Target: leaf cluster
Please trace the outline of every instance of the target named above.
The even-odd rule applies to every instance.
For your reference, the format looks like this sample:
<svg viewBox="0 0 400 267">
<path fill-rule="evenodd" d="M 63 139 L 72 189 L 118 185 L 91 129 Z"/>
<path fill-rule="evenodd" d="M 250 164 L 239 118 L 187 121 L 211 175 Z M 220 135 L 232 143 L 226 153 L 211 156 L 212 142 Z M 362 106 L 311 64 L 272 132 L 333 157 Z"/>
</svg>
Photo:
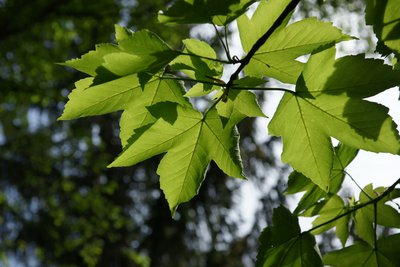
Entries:
<svg viewBox="0 0 400 267">
<path fill-rule="evenodd" d="M 223 172 L 232 177 L 245 178 L 238 145 L 239 135 L 236 125 L 246 117 L 265 117 L 252 90 L 276 90 L 285 92 L 268 126 L 270 135 L 282 137 L 283 146 L 282 161 L 288 163 L 294 170 L 289 179 L 288 194 L 305 192 L 293 214 L 282 207 L 276 209 L 272 226 L 267 227 L 260 238 L 261 245 L 257 262 L 258 266 L 321 266 L 323 262 L 335 266 L 343 265 L 338 259 L 344 258 L 348 267 L 359 260 L 350 257 L 355 251 L 360 257 L 368 256 L 362 266 L 395 266 L 398 259 L 389 246 L 389 242 L 399 243 L 398 236 L 378 237 L 378 225 L 391 228 L 400 227 L 400 214 L 386 203 L 398 197 L 397 183 L 387 188 L 374 188 L 370 185 L 362 189 L 358 199 L 345 200 L 338 194 L 346 175 L 345 168 L 354 158 L 359 150 L 400 154 L 400 138 L 397 127 L 385 106 L 369 101 L 368 98 L 400 84 L 400 73 L 397 63 L 388 66 L 382 59 L 370 59 L 361 54 L 337 58 L 335 44 L 354 39 L 329 23 L 310 18 L 290 23 L 290 19 L 299 0 L 277 0 L 261 1 L 250 19 L 245 12 L 254 1 L 229 1 L 186 0 L 177 2 L 159 16 L 159 22 L 168 24 L 203 23 L 213 24 L 225 53 L 224 59 L 206 42 L 195 39 L 182 40 L 182 50 L 174 50 L 156 35 L 148 30 L 132 31 L 116 25 L 116 44 L 101 44 L 80 58 L 68 61 L 64 64 L 90 76 L 77 82 L 60 119 L 64 120 L 122 111 L 120 122 L 121 153 L 108 167 L 130 166 L 165 152 L 157 170 L 160 177 L 160 184 L 173 215 L 179 205 L 188 201 L 196 195 L 203 181 L 209 162 L 214 161 Z M 383 56 L 393 52 L 394 58 L 399 57 L 398 13 L 400 3 L 393 1 L 367 1 L 366 21 L 373 26 L 379 40 L 378 50 Z M 350 234 L 350 225 L 354 225 L 355 233 L 360 240 L 349 247 L 327 254 L 322 259 L 316 250 L 314 236 L 335 227 L 341 243 L 345 246 Z M 229 43 L 220 36 L 231 22 L 236 22 L 245 55 L 241 58 L 230 54 Z M 301 232 L 296 216 L 317 216 L 310 231 Z M 294 89 L 263 87 L 267 79 L 275 79 L 286 84 L 292 84 Z M 229 65 L 237 68 L 226 82 L 221 79 L 223 72 Z M 189 101 L 198 98 L 205 100 L 208 106 L 203 110 Z M 303 63 L 297 58 L 307 55 L 308 59 Z M 332 138 L 339 140 L 339 145 L 334 147 Z"/>
</svg>

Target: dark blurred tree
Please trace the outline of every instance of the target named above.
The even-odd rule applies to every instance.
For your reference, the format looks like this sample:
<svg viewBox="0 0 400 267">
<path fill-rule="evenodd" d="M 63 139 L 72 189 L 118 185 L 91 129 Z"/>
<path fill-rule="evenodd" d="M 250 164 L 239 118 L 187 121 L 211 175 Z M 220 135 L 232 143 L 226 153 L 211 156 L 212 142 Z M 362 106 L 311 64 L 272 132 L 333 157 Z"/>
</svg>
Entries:
<svg viewBox="0 0 400 267">
<path fill-rule="evenodd" d="M 162 26 L 156 23 L 157 11 L 166 7 L 168 1 L 120 1 L 108 0 L 84 1 L 68 0 L 60 2 L 48 0 L 23 1 L 19 0 L 0 1 L 1 44 L 0 49 L 0 191 L 0 260 L 4 265 L 16 263 L 29 266 L 242 266 L 254 259 L 259 231 L 276 203 L 276 194 L 263 196 L 262 205 L 256 208 L 257 214 L 252 231 L 243 233 L 240 228 L 243 222 L 239 209 L 240 182 L 227 177 L 212 164 L 199 195 L 191 202 L 180 207 L 176 218 L 172 221 L 166 202 L 158 184 L 158 177 L 155 173 L 157 158 L 131 168 L 106 169 L 107 164 L 116 156 L 120 148 L 116 115 L 112 115 L 66 122 L 56 122 L 57 117 L 61 114 L 67 93 L 74 87 L 71 82 L 80 78 L 76 72 L 55 64 L 78 56 L 92 49 L 96 43 L 112 41 L 113 24 L 122 23 L 134 29 L 150 28 L 175 47 L 180 47 L 179 41 L 189 34 L 188 27 L 174 28 Z M 264 170 L 276 165 L 270 150 L 273 142 L 257 144 L 254 139 L 254 120 L 247 120 L 241 126 L 244 160 L 250 179 L 261 184 L 269 176 Z M 270 188 L 277 186 L 277 175 L 271 175 Z"/>
</svg>

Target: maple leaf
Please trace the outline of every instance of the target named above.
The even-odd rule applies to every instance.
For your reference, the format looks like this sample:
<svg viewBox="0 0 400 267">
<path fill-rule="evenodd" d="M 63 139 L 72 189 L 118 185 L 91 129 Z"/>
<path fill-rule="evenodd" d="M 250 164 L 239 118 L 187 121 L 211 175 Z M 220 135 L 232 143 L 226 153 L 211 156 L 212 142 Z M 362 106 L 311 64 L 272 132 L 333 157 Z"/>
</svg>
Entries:
<svg viewBox="0 0 400 267">
<path fill-rule="evenodd" d="M 378 202 L 376 206 L 370 205 L 356 211 L 354 216 L 355 228 L 357 235 L 372 246 L 374 243 L 375 234 L 374 223 L 387 227 L 394 228 L 400 228 L 400 213 L 396 209 L 389 205 L 385 204 L 385 203 L 398 197 L 398 190 L 396 190 L 390 198 L 385 198 Z M 367 184 L 359 194 L 359 204 L 365 203 L 377 197 L 384 192 L 387 188 L 383 187 L 373 188 L 371 184 Z M 375 222 L 374 215 L 375 211 L 377 216 Z"/>
<path fill-rule="evenodd" d="M 375 0 L 367 0 L 365 13 L 366 21 L 368 25 L 372 25 L 375 33 L 379 41 L 376 48 L 379 53 L 386 56 L 393 52 L 396 56 L 398 61 L 400 60 L 400 30 L 399 32 L 400 24 L 400 2 L 396 0 L 377 1 Z"/>
<path fill-rule="evenodd" d="M 160 176 L 160 186 L 164 192 L 172 213 L 174 213 L 178 205 L 189 200 L 196 195 L 204 178 L 206 169 L 212 159 L 228 176 L 243 178 L 241 162 L 238 145 L 238 135 L 236 127 L 223 127 L 221 120 L 215 109 L 210 110 L 205 116 L 192 108 L 186 107 L 170 102 L 161 102 L 148 108 L 154 117 L 159 118 L 156 122 L 143 131 L 132 136 L 124 150 L 108 167 L 129 166 L 159 154 L 167 152 L 160 163 L 157 172 Z"/>
<path fill-rule="evenodd" d="M 302 233 L 298 222 L 298 218 L 288 210 L 282 206 L 274 209 L 272 221 L 273 225 L 264 229 L 260 237 L 260 246 L 257 257 L 256 267 L 292 266 L 298 266 L 302 267 L 313 266 L 322 266 L 322 262 L 318 253 L 315 249 L 316 242 L 314 237 L 309 233 Z"/>
<path fill-rule="evenodd" d="M 277 79 L 282 82 L 295 84 L 299 76 L 303 69 L 304 64 L 295 59 L 301 56 L 308 54 L 319 48 L 324 47 L 331 46 L 336 43 L 352 39 L 352 37 L 343 33 L 329 22 L 322 22 L 314 18 L 305 19 L 286 26 L 289 18 L 275 31 L 253 56 L 250 62 L 245 68 L 245 74 L 260 77 L 264 76 Z M 290 1 L 274 0 L 270 1 L 262 1 L 250 20 L 245 14 L 238 18 L 238 24 L 241 42 L 245 52 L 248 52 L 257 40 L 265 32 L 270 28 L 278 16 Z"/>
<path fill-rule="evenodd" d="M 331 48 L 312 55 L 307 63 L 303 72 L 299 78 L 296 87 L 296 92 L 290 93 L 285 93 L 269 126 L 270 133 L 282 136 L 284 147 L 282 155 L 282 160 L 288 163 L 296 170 L 302 173 L 325 191 L 329 191 L 329 179 L 334 156 L 333 149 L 330 137 L 333 137 L 345 144 L 353 147 L 375 152 L 387 152 L 396 154 L 400 152 L 400 139 L 395 124 L 392 119 L 387 113 L 389 109 L 379 104 L 370 102 L 362 99 L 376 94 L 395 85 L 400 77 L 399 72 L 391 69 L 380 60 L 368 60 L 356 55 L 334 61 L 335 49 Z M 367 76 L 363 75 L 364 78 L 342 78 L 343 73 L 350 72 L 358 74 L 366 70 L 370 70 Z M 359 69 L 362 64 L 363 68 Z"/>
<path fill-rule="evenodd" d="M 400 257 L 398 251 L 398 247 L 400 244 L 400 233 L 382 238 L 377 241 L 377 247 L 374 247 L 365 242 L 356 242 L 354 245 L 335 251 L 326 254 L 323 258 L 324 263 L 330 266 L 353 267 L 377 266 L 396 267 L 400 261 Z"/>
</svg>

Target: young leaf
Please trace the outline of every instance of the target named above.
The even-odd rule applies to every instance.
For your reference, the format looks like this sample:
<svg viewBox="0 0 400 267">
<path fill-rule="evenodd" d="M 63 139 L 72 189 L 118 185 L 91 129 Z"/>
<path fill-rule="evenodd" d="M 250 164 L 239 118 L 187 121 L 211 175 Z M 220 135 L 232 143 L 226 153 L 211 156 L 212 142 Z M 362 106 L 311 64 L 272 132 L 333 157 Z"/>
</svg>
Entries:
<svg viewBox="0 0 400 267">
<path fill-rule="evenodd" d="M 260 236 L 260 247 L 258 252 L 256 266 L 261 267 L 290 266 L 302 267 L 311 266 L 322 266 L 321 258 L 315 248 L 316 243 L 314 237 L 308 233 L 301 233 L 298 223 L 297 217 L 291 214 L 289 210 L 281 206 L 273 210 L 273 226 L 267 227 Z"/>
<path fill-rule="evenodd" d="M 375 83 L 373 87 L 364 86 L 364 82 L 357 77 L 347 79 L 345 83 L 340 83 L 340 91 L 349 93 L 332 95 L 333 90 L 329 90 L 324 86 L 329 78 L 319 71 L 324 69 L 325 64 L 329 72 L 334 65 L 335 71 L 341 73 L 346 70 L 352 74 L 354 64 L 349 63 L 345 64 L 333 64 L 335 49 L 328 49 L 311 56 L 305 68 L 296 85 L 296 93 L 285 93 L 272 120 L 269 125 L 269 129 L 272 134 L 283 136 L 284 149 L 282 156 L 282 160 L 290 164 L 296 170 L 304 174 L 325 191 L 329 190 L 329 179 L 333 162 L 333 151 L 330 136 L 331 136 L 348 145 L 374 152 L 387 152 L 395 154 L 400 153 L 400 138 L 396 129 L 396 125 L 387 113 L 388 109 L 381 105 L 363 100 L 359 96 L 367 96 L 386 89 L 389 85 L 385 81 Z M 331 83 L 328 88 L 335 88 L 336 83 Z M 302 151 L 301 156 L 297 152 Z M 358 58 L 353 60 L 358 62 Z M 358 90 L 363 92 L 358 94 Z M 370 114 L 367 118 L 366 113 Z"/>
<path fill-rule="evenodd" d="M 331 196 L 324 204 L 321 209 L 318 210 L 318 217 L 312 222 L 312 226 L 315 227 L 322 225 L 322 226 L 312 231 L 313 234 L 320 234 L 332 228 L 332 227 L 336 227 L 336 232 L 343 246 L 344 246 L 346 242 L 349 235 L 349 224 L 350 216 L 345 216 L 333 221 L 334 222 L 327 223 L 331 220 L 343 214 L 348 210 L 343 201 L 342 198 L 336 195 Z"/>
<path fill-rule="evenodd" d="M 266 117 L 262 111 L 257 101 L 255 94 L 249 91 L 232 90 L 229 95 L 228 100 L 225 102 L 220 101 L 217 105 L 218 114 L 223 118 L 223 123 L 228 121 L 233 125 L 237 124 L 241 120 L 246 117 Z"/>
<path fill-rule="evenodd" d="M 217 79 L 222 76 L 223 68 L 223 64 L 217 61 L 217 56 L 213 48 L 205 42 L 195 39 L 185 39 L 183 42 L 185 46 L 183 52 L 190 55 L 183 54 L 174 59 L 171 63 L 171 69 L 176 71 L 179 70 L 192 79 L 200 81 L 209 82 L 211 83 L 204 83 L 199 82 L 193 89 L 189 90 L 186 96 L 198 96 L 208 94 L 211 90 L 219 88 L 211 84 L 215 83 L 213 79 Z"/>
<path fill-rule="evenodd" d="M 276 31 L 255 54 L 250 63 L 245 69 L 245 74 L 260 77 L 265 76 L 275 78 L 283 82 L 295 84 L 304 66 L 304 64 L 296 60 L 299 56 L 309 54 L 320 47 L 333 45 L 336 43 L 351 39 L 349 35 L 344 34 L 330 23 L 317 21 L 315 18 L 309 18 L 289 25 L 285 28 L 281 28 Z M 242 30 L 248 31 L 246 28 Z"/>
<path fill-rule="evenodd" d="M 159 120 L 147 127 L 144 132 L 137 133 L 132 137 L 122 153 L 108 167 L 127 166 L 135 164 L 156 155 L 167 152 L 161 161 L 157 171 L 160 176 L 160 184 L 173 214 L 178 205 L 191 199 L 197 192 L 204 177 L 206 169 L 212 159 L 227 175 L 235 177 L 243 177 L 241 161 L 238 150 L 238 134 L 235 127 L 223 127 L 220 119 L 214 108 L 204 116 L 196 110 L 170 102 L 162 102 L 149 107 L 150 113 Z"/>
<path fill-rule="evenodd" d="M 237 17 L 246 11 L 249 6 L 257 0 L 232 0 L 218 1 L 196 0 L 183 0 L 181 1 L 177 1 L 169 8 L 159 14 L 158 19 L 161 23 L 168 23 L 173 24 L 178 23 L 182 24 L 203 23 L 213 23 L 219 25 L 225 25 L 232 21 Z"/>
<path fill-rule="evenodd" d="M 323 260 L 325 264 L 330 266 L 351 267 L 373 267 L 377 266 L 396 267 L 400 261 L 400 257 L 398 252 L 398 248 L 400 245 L 400 235 L 396 234 L 391 236 L 379 239 L 377 243 L 377 247 L 375 248 L 364 242 L 357 242 L 353 245 L 340 250 L 331 252 L 324 255 Z"/>
</svg>

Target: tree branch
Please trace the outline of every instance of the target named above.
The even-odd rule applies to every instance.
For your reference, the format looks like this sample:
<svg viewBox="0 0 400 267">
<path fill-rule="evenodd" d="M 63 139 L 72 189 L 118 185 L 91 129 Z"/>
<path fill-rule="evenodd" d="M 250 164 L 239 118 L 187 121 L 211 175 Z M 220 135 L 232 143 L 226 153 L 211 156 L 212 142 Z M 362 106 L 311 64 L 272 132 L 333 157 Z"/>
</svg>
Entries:
<svg viewBox="0 0 400 267">
<path fill-rule="evenodd" d="M 240 60 L 240 64 L 238 68 L 231 76 L 226 86 L 226 89 L 225 94 L 228 94 L 229 90 L 233 85 L 234 81 L 238 78 L 239 74 L 250 61 L 251 59 L 254 55 L 260 48 L 265 43 L 278 27 L 282 24 L 284 20 L 296 7 L 300 1 L 301 0 L 292 0 L 287 6 L 281 14 L 275 21 L 273 24 L 264 35 L 260 37 L 252 47 L 249 52 L 244 58 Z"/>
</svg>

